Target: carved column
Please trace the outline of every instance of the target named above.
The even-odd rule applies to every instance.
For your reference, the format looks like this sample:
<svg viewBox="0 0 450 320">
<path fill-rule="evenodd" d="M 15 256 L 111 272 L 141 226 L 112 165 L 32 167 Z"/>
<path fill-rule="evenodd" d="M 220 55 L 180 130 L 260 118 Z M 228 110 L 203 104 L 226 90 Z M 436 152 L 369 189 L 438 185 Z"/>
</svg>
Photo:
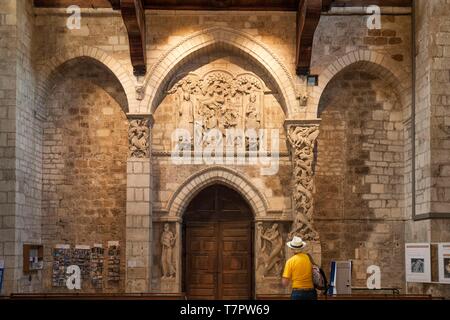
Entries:
<svg viewBox="0 0 450 320">
<path fill-rule="evenodd" d="M 128 142 L 129 140 L 129 151 L 127 165 L 127 192 L 126 215 L 126 292 L 131 293 L 150 292 L 151 275 L 152 221 L 152 181 L 151 158 L 151 130 L 153 123 L 153 119 L 151 115 L 128 115 L 129 121 Z"/>
<path fill-rule="evenodd" d="M 320 120 L 299 120 L 295 121 L 286 121 L 287 136 L 291 150 L 293 166 L 293 189 L 294 211 L 294 218 L 289 236 L 291 240 L 295 235 L 300 237 L 309 244 L 308 249 L 316 261 L 320 265 L 321 255 L 320 238 L 313 222 L 315 185 L 314 177 L 315 171 L 314 165 L 315 159 L 315 149 L 316 141 L 319 135 L 319 126 Z"/>
</svg>

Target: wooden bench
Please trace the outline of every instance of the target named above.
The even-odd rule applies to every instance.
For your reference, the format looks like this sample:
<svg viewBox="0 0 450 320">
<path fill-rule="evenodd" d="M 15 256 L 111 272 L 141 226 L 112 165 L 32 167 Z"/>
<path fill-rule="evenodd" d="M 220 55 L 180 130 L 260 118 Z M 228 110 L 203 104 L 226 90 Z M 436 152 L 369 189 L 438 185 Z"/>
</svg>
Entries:
<svg viewBox="0 0 450 320">
<path fill-rule="evenodd" d="M 103 293 L 99 294 L 95 293 L 75 293 L 71 294 L 51 293 L 32 293 L 28 294 L 11 294 L 8 299 L 15 300 L 185 300 L 186 298 L 185 293 L 177 293 L 173 294 L 167 293 L 153 293 L 131 294 L 107 294 Z"/>
<path fill-rule="evenodd" d="M 396 295 L 382 294 L 375 294 L 369 295 L 357 294 L 352 295 L 348 295 L 326 296 L 319 296 L 318 299 L 323 301 L 328 300 L 340 301 L 347 300 L 366 300 L 364 301 L 371 300 L 441 300 L 444 298 L 436 298 L 429 295 L 402 295 L 394 294 Z M 257 300 L 290 300 L 290 295 L 257 295 Z"/>
<path fill-rule="evenodd" d="M 78 293 L 69 294 L 53 293 L 38 293 L 28 294 L 12 294 L 9 296 L 0 296 L 0 299 L 17 300 L 145 300 L 186 300 L 186 295 L 183 293 L 177 293 L 173 294 L 167 293 L 153 293 L 131 294 L 114 294 Z M 357 294 L 351 295 L 325 296 L 319 296 L 319 300 L 323 301 L 327 300 L 334 301 L 357 300 L 440 300 L 444 300 L 444 298 L 433 297 L 430 295 L 405 295 L 373 294 L 371 295 Z M 290 300 L 290 295 L 275 295 L 257 295 L 256 300 L 270 300 L 274 301 L 281 300 Z"/>
</svg>

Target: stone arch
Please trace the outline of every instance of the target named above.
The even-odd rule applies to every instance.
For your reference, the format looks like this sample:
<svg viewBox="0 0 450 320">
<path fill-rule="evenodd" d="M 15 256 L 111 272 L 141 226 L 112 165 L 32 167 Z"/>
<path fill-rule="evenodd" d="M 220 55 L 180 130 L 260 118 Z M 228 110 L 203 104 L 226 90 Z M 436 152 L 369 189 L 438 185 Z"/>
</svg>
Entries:
<svg viewBox="0 0 450 320">
<path fill-rule="evenodd" d="M 52 79 L 58 71 L 58 68 L 67 62 L 79 58 L 89 58 L 101 64 L 117 78 L 123 89 L 126 95 L 128 104 L 128 112 L 133 113 L 137 112 L 137 106 L 136 99 L 134 99 L 135 91 L 134 83 L 131 76 L 123 66 L 116 60 L 98 48 L 86 46 L 84 46 L 74 49 L 65 48 L 52 57 L 39 64 L 38 71 L 37 87 L 38 93 L 38 105 L 44 106 L 45 99 L 50 93 L 52 85 Z"/>
<path fill-rule="evenodd" d="M 246 177 L 234 170 L 224 167 L 212 167 L 200 171 L 189 177 L 177 190 L 173 195 L 168 204 L 169 216 L 174 217 L 181 217 L 191 200 L 203 189 L 214 184 L 222 184 L 238 192 L 249 204 L 252 209 L 254 216 L 257 218 L 265 216 L 268 208 L 267 201 L 260 191 L 255 187 L 251 183 Z"/>
<path fill-rule="evenodd" d="M 369 73 L 377 76 L 381 79 L 385 81 L 387 85 L 394 87 L 399 97 L 401 103 L 404 108 L 411 105 L 411 76 L 400 67 L 396 61 L 385 55 L 369 50 L 360 50 L 351 52 L 344 56 L 338 59 L 327 67 L 319 76 L 319 85 L 315 87 L 311 97 L 311 102 L 308 107 L 308 116 L 315 118 L 318 116 L 320 99 L 326 88 L 333 78 L 342 72 L 351 68 L 359 68 Z"/>
<path fill-rule="evenodd" d="M 296 113 L 296 93 L 293 79 L 287 69 L 275 55 L 262 43 L 250 35 L 240 31 L 228 28 L 220 27 L 213 27 L 196 33 L 184 39 L 174 47 L 167 52 L 149 71 L 145 86 L 146 95 L 141 105 L 141 112 L 150 113 L 154 113 L 160 102 L 164 96 L 168 84 L 179 68 L 189 61 L 200 55 L 216 50 L 225 49 L 247 58 L 254 62 L 267 72 L 280 94 L 283 109 L 287 118 Z"/>
</svg>

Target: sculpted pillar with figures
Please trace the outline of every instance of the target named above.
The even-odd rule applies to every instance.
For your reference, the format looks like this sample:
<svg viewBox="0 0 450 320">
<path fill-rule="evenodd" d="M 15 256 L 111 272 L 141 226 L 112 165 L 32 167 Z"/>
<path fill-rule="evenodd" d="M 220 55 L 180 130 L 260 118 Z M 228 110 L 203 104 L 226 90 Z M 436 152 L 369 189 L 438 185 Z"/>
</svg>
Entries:
<svg viewBox="0 0 450 320">
<path fill-rule="evenodd" d="M 314 225 L 314 204 L 315 182 L 314 175 L 315 147 L 317 139 L 319 135 L 319 121 L 287 121 L 287 136 L 291 149 L 293 168 L 293 188 L 294 214 L 292 226 L 289 235 L 290 240 L 297 235 L 310 244 L 307 250 L 313 256 L 315 261 L 320 264 L 321 258 L 321 254 L 320 237 Z"/>
</svg>

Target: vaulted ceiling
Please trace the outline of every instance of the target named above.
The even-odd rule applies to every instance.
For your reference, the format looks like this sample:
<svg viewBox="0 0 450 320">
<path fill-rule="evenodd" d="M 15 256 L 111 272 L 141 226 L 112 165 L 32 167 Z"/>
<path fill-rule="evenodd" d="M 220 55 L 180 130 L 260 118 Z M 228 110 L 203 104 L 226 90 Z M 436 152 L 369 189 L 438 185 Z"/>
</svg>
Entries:
<svg viewBox="0 0 450 320">
<path fill-rule="evenodd" d="M 320 19 L 322 12 L 327 11 L 332 7 L 343 7 L 377 5 L 383 7 L 408 7 L 412 6 L 412 0 L 34 0 L 35 7 L 43 7 L 64 8 L 74 5 L 84 8 L 112 8 L 120 11 L 128 32 L 131 62 L 136 76 L 143 76 L 146 72 L 145 27 L 145 10 L 240 10 L 263 11 L 290 11 L 297 12 L 297 41 L 296 70 L 298 75 L 305 75 L 309 74 L 314 34 Z"/>
</svg>

